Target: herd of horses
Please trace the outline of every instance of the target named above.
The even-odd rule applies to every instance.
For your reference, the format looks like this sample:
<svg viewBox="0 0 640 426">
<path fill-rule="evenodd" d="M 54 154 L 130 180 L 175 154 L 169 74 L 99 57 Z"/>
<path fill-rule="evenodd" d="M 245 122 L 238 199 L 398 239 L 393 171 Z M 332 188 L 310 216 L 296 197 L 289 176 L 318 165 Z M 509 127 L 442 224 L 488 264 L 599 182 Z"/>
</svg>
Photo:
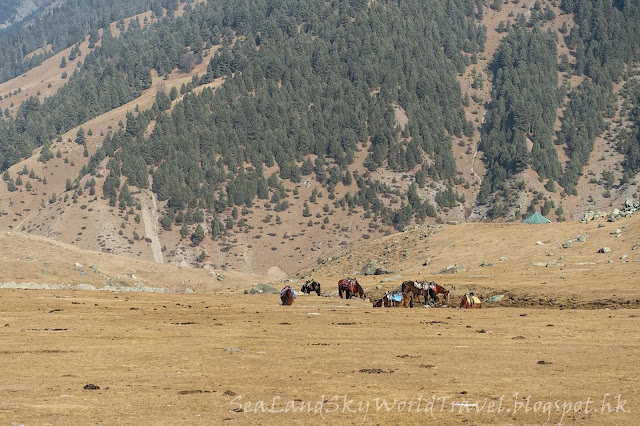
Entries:
<svg viewBox="0 0 640 426">
<path fill-rule="evenodd" d="M 442 295 L 448 305 L 449 299 L 449 291 L 435 282 L 419 281 L 403 281 L 401 291 L 397 292 L 387 291 L 383 297 L 374 301 L 373 307 L 399 307 L 412 308 L 414 303 L 414 299 L 420 304 L 435 306 L 439 303 L 439 295 Z M 338 291 L 340 298 L 350 299 L 355 296 L 365 300 L 365 293 L 362 287 L 355 278 L 343 278 L 338 281 Z M 476 309 L 483 307 L 481 298 L 473 293 L 463 295 L 459 308 Z M 280 293 L 282 305 L 292 305 L 296 297 L 295 291 L 288 284 Z M 308 294 L 315 292 L 319 297 L 321 294 L 321 284 L 314 280 L 308 280 L 302 285 L 301 292 Z"/>
</svg>

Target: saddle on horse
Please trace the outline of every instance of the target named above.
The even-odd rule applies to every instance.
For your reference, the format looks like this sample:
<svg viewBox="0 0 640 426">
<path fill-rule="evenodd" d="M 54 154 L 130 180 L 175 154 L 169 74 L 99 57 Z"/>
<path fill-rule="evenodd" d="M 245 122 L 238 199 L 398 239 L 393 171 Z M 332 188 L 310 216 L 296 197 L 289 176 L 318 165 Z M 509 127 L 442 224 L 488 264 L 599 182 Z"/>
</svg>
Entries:
<svg viewBox="0 0 640 426">
<path fill-rule="evenodd" d="M 387 301 L 390 305 L 392 307 L 394 306 L 393 302 L 402 302 L 403 298 L 402 294 L 389 291 L 385 293 L 385 297 Z"/>
<path fill-rule="evenodd" d="M 287 286 L 281 290 L 280 295 L 282 296 L 287 290 L 291 290 L 293 298 L 295 299 L 296 297 L 296 293 L 294 289 L 289 286 Z"/>
</svg>

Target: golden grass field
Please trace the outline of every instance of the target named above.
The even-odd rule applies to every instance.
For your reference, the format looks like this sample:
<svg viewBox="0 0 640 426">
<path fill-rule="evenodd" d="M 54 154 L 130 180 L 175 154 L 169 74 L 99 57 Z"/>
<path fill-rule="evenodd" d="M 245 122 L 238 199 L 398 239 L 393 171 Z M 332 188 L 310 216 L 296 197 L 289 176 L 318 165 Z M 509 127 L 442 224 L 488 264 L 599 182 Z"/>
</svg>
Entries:
<svg viewBox="0 0 640 426">
<path fill-rule="evenodd" d="M 260 278 L 225 272 L 225 280 L 197 286 L 197 279 L 212 279 L 205 271 L 88 252 L 40 238 L 16 233 L 0 234 L 1 281 L 80 284 L 83 278 L 66 265 L 95 263 L 105 276 L 135 269 L 136 276 L 144 285 L 181 289 L 188 283 L 201 294 L 0 289 L 0 424 L 391 424 L 493 423 L 508 424 L 633 424 L 640 409 L 638 356 L 640 352 L 638 274 L 640 253 L 632 247 L 640 242 L 640 215 L 611 223 L 602 219 L 587 223 L 565 223 L 546 225 L 466 225 L 420 228 L 389 236 L 300 273 L 291 284 L 298 290 L 304 276 L 319 279 L 326 294 L 335 290 L 337 280 L 374 257 L 395 271 L 393 275 L 357 277 L 371 298 L 409 278 L 433 279 L 452 290 L 451 305 L 456 305 L 462 293 L 471 290 L 487 296 L 500 292 L 506 294 L 504 303 L 488 304 L 478 311 L 453 308 L 372 308 L 370 302 L 300 294 L 292 307 L 279 306 L 279 295 L 243 295 L 241 290 Z M 469 269 L 462 274 L 442 275 L 436 271 L 451 263 L 464 263 Z M 565 250 L 559 244 L 582 233 L 590 237 Z M 545 258 L 561 264 L 549 267 L 531 266 Z M 38 275 L 46 257 L 52 275 Z M 613 249 L 609 254 L 596 253 L 605 244 Z M 489 259 L 495 266 L 482 268 L 476 265 Z M 428 266 L 421 266 L 425 257 L 432 259 Z M 610 233 L 621 228 L 620 238 Z M 100 289 L 100 278 L 92 283 Z M 90 384 L 100 389 L 83 389 Z"/>
</svg>

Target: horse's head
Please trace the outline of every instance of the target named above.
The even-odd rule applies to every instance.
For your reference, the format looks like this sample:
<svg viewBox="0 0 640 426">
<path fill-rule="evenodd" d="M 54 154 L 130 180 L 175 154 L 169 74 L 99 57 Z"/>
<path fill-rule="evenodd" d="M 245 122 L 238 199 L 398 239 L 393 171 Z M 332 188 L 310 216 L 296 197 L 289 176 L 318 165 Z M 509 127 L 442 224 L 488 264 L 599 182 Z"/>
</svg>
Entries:
<svg viewBox="0 0 640 426">
<path fill-rule="evenodd" d="M 364 299 L 365 297 L 365 294 L 364 290 L 357 280 L 358 279 L 354 279 L 354 292 L 360 295 L 361 299 L 365 300 Z"/>
</svg>

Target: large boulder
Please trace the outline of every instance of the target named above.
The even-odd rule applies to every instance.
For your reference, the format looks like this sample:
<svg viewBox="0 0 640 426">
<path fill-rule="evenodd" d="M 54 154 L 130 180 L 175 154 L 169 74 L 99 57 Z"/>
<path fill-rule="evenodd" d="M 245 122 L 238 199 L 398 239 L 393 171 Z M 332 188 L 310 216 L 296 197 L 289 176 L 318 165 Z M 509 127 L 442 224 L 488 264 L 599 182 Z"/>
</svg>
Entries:
<svg viewBox="0 0 640 426">
<path fill-rule="evenodd" d="M 467 269 L 466 267 L 460 264 L 454 264 L 446 267 L 442 269 L 439 273 L 442 274 L 451 274 L 462 273 L 466 271 Z"/>
<path fill-rule="evenodd" d="M 261 284 L 256 284 L 252 287 L 249 289 L 244 290 L 244 294 L 279 294 L 279 290 L 278 290 L 274 287 L 268 284 L 267 284 L 259 283 Z"/>
<path fill-rule="evenodd" d="M 371 258 L 365 265 L 360 272 L 361 275 L 382 275 L 393 274 L 394 272 L 385 268 L 377 261 Z"/>
</svg>

